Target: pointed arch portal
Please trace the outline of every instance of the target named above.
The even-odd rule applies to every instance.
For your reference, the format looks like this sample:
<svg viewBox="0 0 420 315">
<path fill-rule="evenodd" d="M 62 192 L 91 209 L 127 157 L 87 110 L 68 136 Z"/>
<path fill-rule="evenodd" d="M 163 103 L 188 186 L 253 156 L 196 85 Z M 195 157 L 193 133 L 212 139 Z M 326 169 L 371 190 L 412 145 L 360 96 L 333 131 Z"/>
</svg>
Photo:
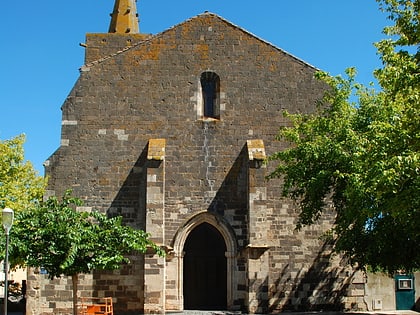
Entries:
<svg viewBox="0 0 420 315">
<path fill-rule="evenodd" d="M 184 268 L 183 272 L 184 276 L 184 309 L 207 310 L 225 310 L 227 307 L 227 271 L 226 244 L 224 238 L 217 229 L 208 223 L 202 223 L 191 231 L 186 240 L 184 247 Z"/>
</svg>

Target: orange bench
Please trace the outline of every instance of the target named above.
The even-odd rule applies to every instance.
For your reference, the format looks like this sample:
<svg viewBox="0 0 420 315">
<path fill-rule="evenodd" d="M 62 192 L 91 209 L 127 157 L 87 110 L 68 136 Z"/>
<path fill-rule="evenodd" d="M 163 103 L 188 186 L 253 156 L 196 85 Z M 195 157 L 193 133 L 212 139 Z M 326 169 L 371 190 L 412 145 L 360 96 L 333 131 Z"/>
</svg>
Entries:
<svg viewBox="0 0 420 315">
<path fill-rule="evenodd" d="M 82 303 L 81 304 L 81 314 L 84 315 L 113 315 L 113 311 L 112 298 L 81 298 Z"/>
</svg>

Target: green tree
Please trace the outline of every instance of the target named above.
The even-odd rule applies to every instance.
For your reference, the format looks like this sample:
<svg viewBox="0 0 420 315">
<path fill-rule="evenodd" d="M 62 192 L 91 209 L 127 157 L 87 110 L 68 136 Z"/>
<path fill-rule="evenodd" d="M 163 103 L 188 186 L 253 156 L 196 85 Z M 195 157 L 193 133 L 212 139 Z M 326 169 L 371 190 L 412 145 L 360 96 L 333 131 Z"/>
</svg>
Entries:
<svg viewBox="0 0 420 315">
<path fill-rule="evenodd" d="M 105 214 L 97 212 L 85 212 L 77 211 L 76 207 L 82 205 L 81 200 L 71 196 L 71 192 L 67 191 L 60 202 L 56 197 L 51 197 L 40 205 L 18 213 L 13 227 L 10 234 L 11 240 L 10 254 L 12 267 L 18 265 L 23 266 L 44 268 L 51 279 L 64 275 L 72 277 L 73 291 L 73 313 L 77 315 L 77 293 L 78 275 L 96 270 L 112 270 L 120 268 L 122 264 L 130 262 L 126 255 L 136 252 L 144 253 L 148 249 L 155 250 L 160 256 L 165 255 L 160 247 L 151 241 L 148 234 L 141 230 L 137 230 L 123 225 L 121 217 L 108 218 Z"/>
<path fill-rule="evenodd" d="M 11 208 L 15 211 L 20 211 L 29 207 L 41 200 L 45 190 L 46 181 L 43 177 L 38 175 L 30 162 L 24 160 L 24 150 L 23 145 L 25 141 L 25 136 L 21 135 L 9 140 L 0 140 L 0 209 L 7 207 Z"/>
<path fill-rule="evenodd" d="M 318 77 L 326 82 L 329 87 L 317 113 L 310 115 L 285 113 L 291 120 L 291 126 L 280 130 L 278 139 L 291 143 L 290 149 L 273 154 L 270 159 L 279 163 L 269 177 L 284 177 L 283 194 L 298 201 L 300 212 L 297 228 L 315 223 L 331 202 L 336 212 L 336 223 L 329 234 L 335 241 L 335 250 L 347 255 L 351 261 L 361 267 L 368 266 L 391 273 L 400 270 L 409 271 L 420 268 L 420 157 L 420 49 L 420 2 L 403 0 L 379 0 L 381 9 L 387 12 L 394 25 L 383 29 L 388 38 L 375 44 L 384 66 L 374 72 L 381 88 L 380 92 L 355 82 L 355 69 L 348 69 L 346 78 L 330 76 L 324 73 L 318 73 Z"/>
</svg>

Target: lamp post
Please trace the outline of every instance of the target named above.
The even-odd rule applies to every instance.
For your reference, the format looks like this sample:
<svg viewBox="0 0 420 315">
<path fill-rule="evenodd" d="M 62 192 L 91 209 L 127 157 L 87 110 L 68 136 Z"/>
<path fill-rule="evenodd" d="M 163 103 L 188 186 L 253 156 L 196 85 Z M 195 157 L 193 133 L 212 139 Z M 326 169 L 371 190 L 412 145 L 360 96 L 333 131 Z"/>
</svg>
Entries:
<svg viewBox="0 0 420 315">
<path fill-rule="evenodd" d="M 7 311 L 8 291 L 8 257 L 9 237 L 9 233 L 11 228 L 13 224 L 14 215 L 14 211 L 12 209 L 8 208 L 4 208 L 2 211 L 2 222 L 6 237 L 6 251 L 4 263 L 4 272 L 5 276 L 4 287 L 4 315 L 7 315 Z"/>
</svg>

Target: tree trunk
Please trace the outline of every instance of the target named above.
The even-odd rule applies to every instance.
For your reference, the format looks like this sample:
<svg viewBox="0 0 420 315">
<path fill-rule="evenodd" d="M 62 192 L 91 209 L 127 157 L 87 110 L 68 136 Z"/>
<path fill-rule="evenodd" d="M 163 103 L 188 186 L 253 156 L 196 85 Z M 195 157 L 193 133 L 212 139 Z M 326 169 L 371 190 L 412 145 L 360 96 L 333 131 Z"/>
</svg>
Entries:
<svg viewBox="0 0 420 315">
<path fill-rule="evenodd" d="M 73 276 L 72 274 L 72 278 L 73 296 L 73 315 L 78 315 L 77 301 L 78 281 L 78 274 L 74 274 Z"/>
</svg>

